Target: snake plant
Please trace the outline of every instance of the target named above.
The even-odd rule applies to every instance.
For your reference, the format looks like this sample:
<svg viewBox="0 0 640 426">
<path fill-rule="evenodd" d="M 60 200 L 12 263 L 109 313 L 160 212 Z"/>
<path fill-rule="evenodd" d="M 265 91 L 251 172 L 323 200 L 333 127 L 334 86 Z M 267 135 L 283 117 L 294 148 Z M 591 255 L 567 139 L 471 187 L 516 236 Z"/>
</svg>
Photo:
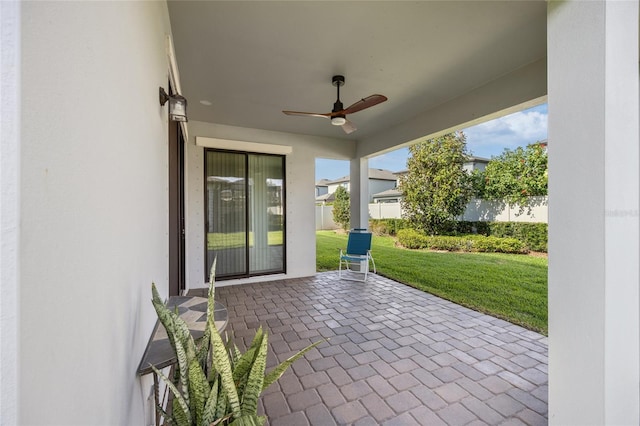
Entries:
<svg viewBox="0 0 640 426">
<path fill-rule="evenodd" d="M 265 375 L 268 344 L 268 334 L 260 326 L 249 348 L 243 353 L 230 341 L 225 344 L 214 323 L 215 259 L 211 271 L 208 293 L 207 326 L 203 337 L 196 341 L 192 337 L 186 324 L 177 313 L 166 307 L 153 283 L 152 285 L 152 302 L 160 321 L 166 329 L 170 343 L 176 354 L 177 362 L 173 378 L 166 377 L 158 368 L 151 366 L 173 395 L 173 404 L 170 411 L 161 406 L 157 406 L 157 411 L 164 419 L 166 424 L 181 426 L 200 426 L 223 425 L 243 426 L 264 425 L 266 418 L 257 414 L 258 400 L 262 391 L 278 379 L 292 363 L 321 342 L 314 343 L 283 362 Z"/>
</svg>

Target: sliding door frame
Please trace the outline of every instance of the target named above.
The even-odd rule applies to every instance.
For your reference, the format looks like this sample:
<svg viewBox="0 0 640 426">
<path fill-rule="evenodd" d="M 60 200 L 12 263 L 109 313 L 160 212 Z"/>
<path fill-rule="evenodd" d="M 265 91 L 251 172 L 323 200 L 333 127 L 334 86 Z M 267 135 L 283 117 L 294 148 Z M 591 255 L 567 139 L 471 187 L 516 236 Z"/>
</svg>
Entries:
<svg viewBox="0 0 640 426">
<path fill-rule="evenodd" d="M 227 153 L 243 155 L 244 159 L 245 176 L 244 183 L 245 203 L 244 207 L 245 211 L 245 227 L 244 231 L 245 235 L 245 269 L 244 273 L 224 276 L 220 277 L 216 276 L 216 280 L 228 280 L 278 274 L 286 274 L 287 269 L 286 242 L 286 210 L 286 155 L 244 151 L 239 151 L 224 149 L 204 148 L 204 164 L 203 168 L 204 178 L 204 237 L 204 262 L 205 282 L 209 282 L 208 243 L 209 215 L 207 210 L 209 205 L 209 192 L 207 188 L 207 153 L 212 152 Z M 251 204 L 249 182 L 248 176 L 250 175 L 249 164 L 249 159 L 250 155 L 276 157 L 281 160 L 282 174 L 282 192 L 283 196 L 281 201 L 283 214 L 282 229 L 282 269 L 274 271 L 251 273 L 250 242 L 250 217 L 251 213 L 250 204 Z"/>
</svg>

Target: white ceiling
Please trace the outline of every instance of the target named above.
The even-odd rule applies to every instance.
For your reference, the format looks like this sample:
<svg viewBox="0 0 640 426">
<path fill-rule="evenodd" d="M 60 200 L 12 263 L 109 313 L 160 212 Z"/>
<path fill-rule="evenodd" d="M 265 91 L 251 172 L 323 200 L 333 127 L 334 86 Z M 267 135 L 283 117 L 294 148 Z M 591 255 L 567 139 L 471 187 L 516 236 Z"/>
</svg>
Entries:
<svg viewBox="0 0 640 426">
<path fill-rule="evenodd" d="M 419 115 L 441 104 L 546 56 L 546 3 L 542 1 L 352 1 L 282 1 L 177 1 L 169 1 L 170 18 L 183 94 L 188 100 L 189 119 L 228 125 L 356 140 L 364 139 Z M 330 81 L 333 74 L 343 74 L 347 82 L 341 90 L 341 99 L 345 106 L 371 94 L 379 93 L 387 96 L 389 101 L 349 116 L 359 129 L 350 135 L 321 118 L 285 116 L 281 111 L 285 109 L 316 112 L 331 112 L 337 91 Z M 211 101 L 211 106 L 201 105 L 200 100 Z"/>
</svg>

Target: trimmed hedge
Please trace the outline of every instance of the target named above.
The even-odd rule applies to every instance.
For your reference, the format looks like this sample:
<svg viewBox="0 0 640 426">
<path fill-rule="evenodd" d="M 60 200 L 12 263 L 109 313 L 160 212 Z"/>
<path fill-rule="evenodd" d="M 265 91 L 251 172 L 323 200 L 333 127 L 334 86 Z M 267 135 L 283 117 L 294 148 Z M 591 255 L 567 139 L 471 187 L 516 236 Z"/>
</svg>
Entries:
<svg viewBox="0 0 640 426">
<path fill-rule="evenodd" d="M 395 236 L 399 230 L 404 229 L 408 227 L 407 221 L 403 219 L 395 219 L 392 218 L 388 219 L 370 219 L 370 227 L 371 231 L 377 235 L 388 235 Z"/>
<path fill-rule="evenodd" d="M 504 222 L 476 222 L 460 221 L 451 223 L 445 234 L 447 236 L 467 236 L 473 234 L 504 238 L 514 238 L 523 242 L 529 251 L 547 252 L 547 245 L 548 225 L 544 223 Z M 396 236 L 401 229 L 409 228 L 407 221 L 403 219 L 372 219 L 370 222 L 370 227 L 373 232 L 379 235 L 387 235 Z"/>
<path fill-rule="evenodd" d="M 548 224 L 544 223 L 503 222 L 490 222 L 490 235 L 498 237 L 509 237 L 516 238 L 525 243 L 531 251 L 547 252 Z"/>
<path fill-rule="evenodd" d="M 475 235 L 457 236 L 428 236 L 412 229 L 400 229 L 397 234 L 399 243 L 406 248 L 415 249 L 424 249 L 471 252 L 494 252 L 518 254 L 525 254 L 530 251 L 523 242 L 514 238 L 504 238 L 492 236 Z"/>
</svg>

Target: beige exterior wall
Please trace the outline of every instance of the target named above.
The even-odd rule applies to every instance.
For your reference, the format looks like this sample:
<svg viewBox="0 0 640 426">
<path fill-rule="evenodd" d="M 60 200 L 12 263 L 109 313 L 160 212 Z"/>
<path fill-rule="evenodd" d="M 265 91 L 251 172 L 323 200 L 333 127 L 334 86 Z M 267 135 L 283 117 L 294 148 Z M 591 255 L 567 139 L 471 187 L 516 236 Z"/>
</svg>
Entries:
<svg viewBox="0 0 640 426">
<path fill-rule="evenodd" d="M 201 288 L 205 286 L 204 259 L 205 248 L 204 243 L 204 146 L 196 146 L 196 138 L 206 139 L 205 143 L 210 147 L 223 146 L 228 150 L 229 144 L 239 151 L 249 151 L 262 148 L 264 152 L 281 153 L 284 147 L 287 152 L 285 161 L 286 175 L 286 239 L 287 273 L 279 276 L 269 275 L 249 279 L 221 281 L 216 284 L 222 286 L 250 282 L 272 280 L 277 277 L 298 277 L 314 275 L 316 271 L 315 254 L 315 197 L 311 189 L 315 184 L 315 158 L 326 157 L 336 158 L 341 155 L 345 160 L 354 155 L 355 145 L 346 141 L 211 124 L 193 121 L 189 123 L 189 138 L 187 142 L 186 215 L 186 242 L 187 262 L 186 279 L 188 288 Z M 265 148 L 255 147 L 255 143 L 262 144 Z"/>
<path fill-rule="evenodd" d="M 135 373 L 156 319 L 150 300 L 151 281 L 167 296 L 168 265 L 167 110 L 158 103 L 158 86 L 167 86 L 168 76 L 166 37 L 170 32 L 167 5 L 162 2 L 23 2 L 21 16 L 21 102 L 20 205 L 21 235 L 19 257 L 19 369 L 18 424 L 111 425 L 150 425 L 150 379 L 140 380 Z"/>
</svg>

